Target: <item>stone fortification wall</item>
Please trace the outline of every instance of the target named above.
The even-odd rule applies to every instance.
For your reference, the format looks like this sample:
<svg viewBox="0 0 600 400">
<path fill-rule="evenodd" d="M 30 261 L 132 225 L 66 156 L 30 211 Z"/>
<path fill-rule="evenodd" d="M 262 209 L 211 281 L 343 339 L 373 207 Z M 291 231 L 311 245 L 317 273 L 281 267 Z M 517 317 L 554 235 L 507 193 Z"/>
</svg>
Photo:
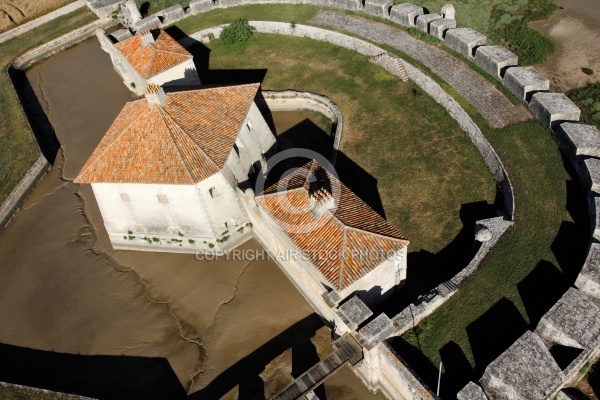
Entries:
<svg viewBox="0 0 600 400">
<path fill-rule="evenodd" d="M 7 73 L 12 82 L 12 76 L 11 71 L 17 69 L 25 69 L 38 62 L 54 54 L 93 36 L 95 31 L 99 27 L 109 27 L 116 23 L 111 19 L 103 19 L 91 23 L 83 27 L 79 28 L 31 50 L 18 57 L 12 62 L 8 68 Z M 49 164 L 38 149 L 39 157 L 32 167 L 27 171 L 25 175 L 0 206 L 0 230 L 6 225 L 33 189 L 49 168 Z M 13 88 L 14 96 L 18 97 L 13 84 Z M 31 125 L 29 128 L 33 135 Z M 24 110 L 21 111 L 27 116 Z"/>
<path fill-rule="evenodd" d="M 25 70 L 33 64 L 95 35 L 96 28 L 104 29 L 117 25 L 118 21 L 108 18 L 98 20 L 70 32 L 46 43 L 33 49 L 28 51 L 15 59 L 11 65 L 12 68 Z"/>
</svg>

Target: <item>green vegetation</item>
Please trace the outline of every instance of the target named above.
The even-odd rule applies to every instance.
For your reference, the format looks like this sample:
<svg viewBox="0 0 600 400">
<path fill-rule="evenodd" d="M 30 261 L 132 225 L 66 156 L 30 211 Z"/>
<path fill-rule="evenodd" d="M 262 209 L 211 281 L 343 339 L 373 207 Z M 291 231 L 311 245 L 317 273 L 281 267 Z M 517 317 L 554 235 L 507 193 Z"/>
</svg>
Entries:
<svg viewBox="0 0 600 400">
<path fill-rule="evenodd" d="M 488 44 L 501 44 L 508 47 L 517 54 L 521 65 L 529 65 L 543 63 L 548 56 L 556 51 L 556 47 L 554 43 L 533 29 L 528 26 L 528 22 L 545 19 L 552 15 L 559 8 L 550 0 L 466 0 L 455 3 L 457 24 L 459 27 L 469 26 L 488 36 Z M 445 0 L 416 0 L 412 2 L 427 8 L 431 13 L 437 12 L 448 2 Z M 395 3 L 401 3 L 405 0 L 394 0 Z"/>
<path fill-rule="evenodd" d="M 37 159 L 39 154 L 37 144 L 29 128 L 18 99 L 13 90 L 12 84 L 6 73 L 9 64 L 18 56 L 29 50 L 74 29 L 93 21 L 96 17 L 85 7 L 47 23 L 19 37 L 0 44 L 0 65 L 3 72 L 0 76 L 0 121 L 0 203 L 2 203 L 11 191 Z"/>
<path fill-rule="evenodd" d="M 583 70 L 581 71 L 587 75 L 591 76 L 595 73 L 593 69 L 585 67 L 584 67 L 580 69 Z"/>
<path fill-rule="evenodd" d="M 221 40 L 226 44 L 233 44 L 239 42 L 245 42 L 251 38 L 255 29 L 255 28 L 249 25 L 248 20 L 241 18 L 235 20 L 230 24 L 223 29 L 220 36 Z"/>
<path fill-rule="evenodd" d="M 49 392 L 43 392 L 37 389 L 33 388 L 10 386 L 6 386 L 0 385 L 0 398 L 4 400 L 65 400 L 69 398 L 68 396 L 59 393 Z"/>
<path fill-rule="evenodd" d="M 590 124 L 594 125 L 600 129 L 600 82 L 589 84 L 583 87 L 574 89 L 568 92 L 567 94 L 578 106 L 581 110 L 581 121 Z"/>
<path fill-rule="evenodd" d="M 424 32 L 417 28 L 413 27 L 412 27 L 408 29 L 408 33 L 412 36 L 425 42 L 431 44 L 436 44 L 440 42 L 440 40 L 436 37 L 430 34 Z"/>
</svg>

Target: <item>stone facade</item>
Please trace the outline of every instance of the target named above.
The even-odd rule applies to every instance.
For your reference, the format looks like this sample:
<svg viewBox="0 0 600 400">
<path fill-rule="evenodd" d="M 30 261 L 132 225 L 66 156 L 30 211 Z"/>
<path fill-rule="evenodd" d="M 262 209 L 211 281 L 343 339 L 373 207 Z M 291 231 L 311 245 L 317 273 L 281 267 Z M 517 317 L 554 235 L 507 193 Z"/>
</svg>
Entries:
<svg viewBox="0 0 600 400">
<path fill-rule="evenodd" d="M 579 121 L 580 115 L 580 110 L 564 93 L 545 93 L 541 92 L 533 95 L 529 108 L 536 118 L 547 128 L 554 130 L 556 126 L 565 121 Z"/>
<path fill-rule="evenodd" d="M 524 102 L 529 102 L 532 96 L 537 92 L 545 92 L 549 91 L 549 79 L 543 74 L 533 67 L 511 67 L 506 70 L 503 84 L 519 99 Z"/>
<path fill-rule="evenodd" d="M 126 0 L 85 0 L 86 5 L 100 18 L 105 18 L 110 17 L 112 13 L 119 10 L 120 5 Z"/>
<path fill-rule="evenodd" d="M 427 33 L 430 33 L 429 27 L 431 22 L 442 19 L 443 17 L 439 14 L 424 14 L 422 15 L 418 15 L 416 19 L 416 27 L 420 30 Z"/>
<path fill-rule="evenodd" d="M 445 36 L 446 31 L 453 28 L 456 28 L 456 20 L 444 18 L 445 19 L 441 19 L 433 21 L 429 24 L 429 33 L 438 38 L 443 40 Z"/>
<path fill-rule="evenodd" d="M 486 36 L 470 28 L 457 28 L 448 30 L 444 40 L 444 44 L 458 53 L 468 58 L 475 58 L 475 50 L 480 46 L 484 46 L 486 43 Z"/>
<path fill-rule="evenodd" d="M 600 244 L 596 243 L 592 243 L 586 260 L 581 271 L 574 285 L 586 294 L 596 299 L 600 299 Z"/>
<path fill-rule="evenodd" d="M 373 315 L 373 313 L 358 296 L 354 296 L 336 309 L 336 313 L 342 320 L 350 330 L 355 331 L 359 326 L 363 322 Z"/>
<path fill-rule="evenodd" d="M 481 46 L 476 49 L 475 59 L 475 63 L 496 79 L 501 80 L 503 79 L 505 71 L 508 67 L 518 65 L 518 56 L 502 46 Z"/>
<path fill-rule="evenodd" d="M 549 395 L 555 387 L 561 384 L 564 375 L 540 337 L 531 331 L 527 331 L 512 345 L 486 368 L 481 379 L 480 383 L 488 397 L 495 400 L 523 400 L 542 399 Z"/>
<path fill-rule="evenodd" d="M 206 12 L 214 8 L 214 4 L 213 0 L 192 0 L 189 5 L 192 15 L 196 15 L 197 14 Z"/>
<path fill-rule="evenodd" d="M 401 3 L 403 4 L 392 5 L 390 16 L 391 20 L 403 26 L 408 27 L 414 27 L 415 25 L 417 16 L 424 14 L 424 8 L 408 3 Z"/>
<path fill-rule="evenodd" d="M 185 11 L 181 5 L 176 5 L 166 8 L 163 12 L 163 26 L 169 25 L 174 23 L 185 18 Z"/>
</svg>

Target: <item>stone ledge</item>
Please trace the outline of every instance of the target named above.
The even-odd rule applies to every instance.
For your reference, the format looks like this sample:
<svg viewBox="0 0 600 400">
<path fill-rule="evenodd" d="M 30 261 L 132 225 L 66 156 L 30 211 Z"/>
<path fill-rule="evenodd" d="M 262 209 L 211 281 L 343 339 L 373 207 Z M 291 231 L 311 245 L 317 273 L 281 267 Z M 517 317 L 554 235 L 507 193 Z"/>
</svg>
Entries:
<svg viewBox="0 0 600 400">
<path fill-rule="evenodd" d="M 518 65 L 518 56 L 502 46 L 493 45 L 495 46 L 481 46 L 476 49 L 475 58 L 475 63 L 495 78 L 499 80 L 503 79 L 505 71 L 508 67 Z"/>
<path fill-rule="evenodd" d="M 390 18 L 391 20 L 403 26 L 408 27 L 414 27 L 416 20 L 417 16 L 424 14 L 424 8 L 408 3 L 403 3 L 401 4 L 394 5 L 391 7 Z"/>
<path fill-rule="evenodd" d="M 442 19 L 443 17 L 439 14 L 425 14 L 421 15 L 418 15 L 416 19 L 416 27 L 420 30 L 424 32 L 429 33 L 429 26 L 431 22 Z"/>
<path fill-rule="evenodd" d="M 580 110 L 564 93 L 548 93 L 540 92 L 533 95 L 529 105 L 529 109 L 543 126 L 552 130 L 562 122 L 569 121 L 579 121 L 580 115 Z"/>
<path fill-rule="evenodd" d="M 504 85 L 518 98 L 522 101 L 528 103 L 535 92 L 548 91 L 549 89 L 549 79 L 543 74 L 533 67 L 511 67 L 506 70 L 504 78 Z"/>
<path fill-rule="evenodd" d="M 600 243 L 592 243 L 585 262 L 582 269 L 575 282 L 575 286 L 588 295 L 596 299 L 600 299 Z"/>
<path fill-rule="evenodd" d="M 556 131 L 555 136 L 560 146 L 570 159 L 574 161 L 578 156 L 595 157 L 600 158 L 600 131 L 595 126 L 569 122 L 566 122 L 559 125 Z"/>
<path fill-rule="evenodd" d="M 486 36 L 471 28 L 457 28 L 453 29 L 449 29 L 446 33 L 444 43 L 446 46 L 467 58 L 473 59 L 475 55 L 475 50 L 480 46 L 484 46 L 487 40 Z"/>
<path fill-rule="evenodd" d="M 429 33 L 443 41 L 446 31 L 453 28 L 456 28 L 456 20 L 451 19 L 447 19 L 443 18 L 445 19 L 441 19 L 433 21 L 429 24 Z"/>
</svg>

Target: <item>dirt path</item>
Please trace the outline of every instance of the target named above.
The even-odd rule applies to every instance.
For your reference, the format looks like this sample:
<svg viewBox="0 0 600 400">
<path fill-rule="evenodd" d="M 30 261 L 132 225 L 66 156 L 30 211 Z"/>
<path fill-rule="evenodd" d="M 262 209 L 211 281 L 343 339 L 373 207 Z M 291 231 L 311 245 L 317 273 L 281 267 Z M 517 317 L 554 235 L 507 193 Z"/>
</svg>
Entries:
<svg viewBox="0 0 600 400">
<path fill-rule="evenodd" d="M 591 83 L 600 81 L 600 0 L 556 0 L 555 3 L 562 8 L 548 20 L 534 22 L 530 25 L 557 43 L 559 52 L 549 58 L 545 64 L 537 67 L 550 78 L 555 89 L 559 91 L 565 91 Z M 589 76 L 582 72 L 583 67 L 593 69 L 596 74 Z"/>
</svg>

